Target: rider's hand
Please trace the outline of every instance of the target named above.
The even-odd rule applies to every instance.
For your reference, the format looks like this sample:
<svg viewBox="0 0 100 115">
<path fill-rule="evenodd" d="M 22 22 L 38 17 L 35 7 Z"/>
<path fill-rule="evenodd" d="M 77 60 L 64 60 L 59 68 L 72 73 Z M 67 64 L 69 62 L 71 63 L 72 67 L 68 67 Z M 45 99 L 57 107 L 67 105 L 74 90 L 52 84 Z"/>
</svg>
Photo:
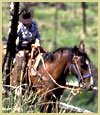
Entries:
<svg viewBox="0 0 100 115">
<path fill-rule="evenodd" d="M 40 47 L 40 43 L 38 39 L 36 39 L 35 43 L 35 47 Z"/>
</svg>

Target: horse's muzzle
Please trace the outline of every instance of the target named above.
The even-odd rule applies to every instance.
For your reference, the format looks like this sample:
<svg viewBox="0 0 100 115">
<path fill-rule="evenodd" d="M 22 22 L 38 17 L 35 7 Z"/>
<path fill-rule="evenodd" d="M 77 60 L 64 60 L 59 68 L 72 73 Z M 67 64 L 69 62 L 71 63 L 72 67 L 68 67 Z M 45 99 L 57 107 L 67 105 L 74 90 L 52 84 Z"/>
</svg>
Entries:
<svg viewBox="0 0 100 115">
<path fill-rule="evenodd" d="M 88 91 L 94 90 L 93 89 L 93 85 L 85 85 L 84 88 Z"/>
</svg>

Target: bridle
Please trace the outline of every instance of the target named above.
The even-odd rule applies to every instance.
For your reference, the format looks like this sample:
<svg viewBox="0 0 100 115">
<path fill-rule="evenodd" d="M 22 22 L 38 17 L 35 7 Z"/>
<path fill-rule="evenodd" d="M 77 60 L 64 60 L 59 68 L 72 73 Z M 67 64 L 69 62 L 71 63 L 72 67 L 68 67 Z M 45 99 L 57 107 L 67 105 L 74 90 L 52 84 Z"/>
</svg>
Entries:
<svg viewBox="0 0 100 115">
<path fill-rule="evenodd" d="M 79 66 L 75 55 L 74 58 L 74 64 L 72 61 L 72 63 L 69 67 L 69 71 L 70 73 L 73 68 L 75 72 L 78 77 L 77 79 L 79 84 L 82 80 L 83 85 L 84 83 L 84 79 L 91 77 L 93 77 L 93 73 L 92 73 L 90 64 L 87 58 L 86 63 L 88 65 L 89 73 L 85 75 L 82 76 L 81 72 L 80 71 Z"/>
</svg>

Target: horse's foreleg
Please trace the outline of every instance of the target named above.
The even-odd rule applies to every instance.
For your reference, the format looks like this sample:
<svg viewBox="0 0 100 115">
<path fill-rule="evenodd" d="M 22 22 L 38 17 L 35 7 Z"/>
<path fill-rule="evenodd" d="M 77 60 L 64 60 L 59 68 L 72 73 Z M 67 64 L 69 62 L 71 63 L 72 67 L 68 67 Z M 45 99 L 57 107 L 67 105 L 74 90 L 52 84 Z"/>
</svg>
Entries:
<svg viewBox="0 0 100 115">
<path fill-rule="evenodd" d="M 57 102 L 57 98 L 51 93 L 50 95 L 47 95 L 43 97 L 42 105 L 41 108 L 41 112 L 50 113 L 57 113 L 58 111 L 57 107 L 58 108 L 56 105 L 57 105 L 56 100 Z"/>
</svg>

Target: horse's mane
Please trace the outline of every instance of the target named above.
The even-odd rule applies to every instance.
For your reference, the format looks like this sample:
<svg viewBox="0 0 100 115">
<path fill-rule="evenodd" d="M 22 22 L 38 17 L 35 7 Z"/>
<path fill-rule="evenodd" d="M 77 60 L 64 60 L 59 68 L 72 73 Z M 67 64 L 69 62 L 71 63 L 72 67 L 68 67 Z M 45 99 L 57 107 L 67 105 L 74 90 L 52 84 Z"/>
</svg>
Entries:
<svg viewBox="0 0 100 115">
<path fill-rule="evenodd" d="M 69 50 L 69 52 L 68 57 L 70 61 L 71 61 L 71 60 L 73 56 L 72 49 L 74 48 L 65 47 L 61 47 L 63 48 L 59 48 L 53 51 L 44 53 L 43 56 L 44 62 L 49 61 L 53 61 L 54 59 L 54 54 L 56 53 L 60 53 L 62 55 L 65 50 Z M 42 61 L 40 61 L 39 66 L 42 65 Z"/>
<path fill-rule="evenodd" d="M 71 48 L 65 47 L 62 48 L 59 48 L 53 51 L 49 52 L 43 54 L 44 61 L 51 60 L 49 61 L 53 61 L 54 54 L 56 53 L 60 53 L 62 56 L 63 52 L 63 51 L 68 50 Z"/>
<path fill-rule="evenodd" d="M 61 47 L 63 48 L 59 48 L 53 51 L 44 53 L 43 56 L 44 62 L 49 61 L 53 61 L 54 59 L 54 54 L 57 53 L 61 54 L 62 55 L 65 50 L 69 50 L 68 54 L 68 58 L 71 63 L 72 61 L 72 60 L 74 53 L 74 48 L 66 47 Z M 86 56 L 84 57 L 86 58 L 90 61 L 86 53 L 81 51 L 77 48 L 79 52 L 79 54 Z M 39 66 L 42 64 L 42 61 L 40 61 Z M 67 54 L 66 57 L 67 59 Z"/>
</svg>

